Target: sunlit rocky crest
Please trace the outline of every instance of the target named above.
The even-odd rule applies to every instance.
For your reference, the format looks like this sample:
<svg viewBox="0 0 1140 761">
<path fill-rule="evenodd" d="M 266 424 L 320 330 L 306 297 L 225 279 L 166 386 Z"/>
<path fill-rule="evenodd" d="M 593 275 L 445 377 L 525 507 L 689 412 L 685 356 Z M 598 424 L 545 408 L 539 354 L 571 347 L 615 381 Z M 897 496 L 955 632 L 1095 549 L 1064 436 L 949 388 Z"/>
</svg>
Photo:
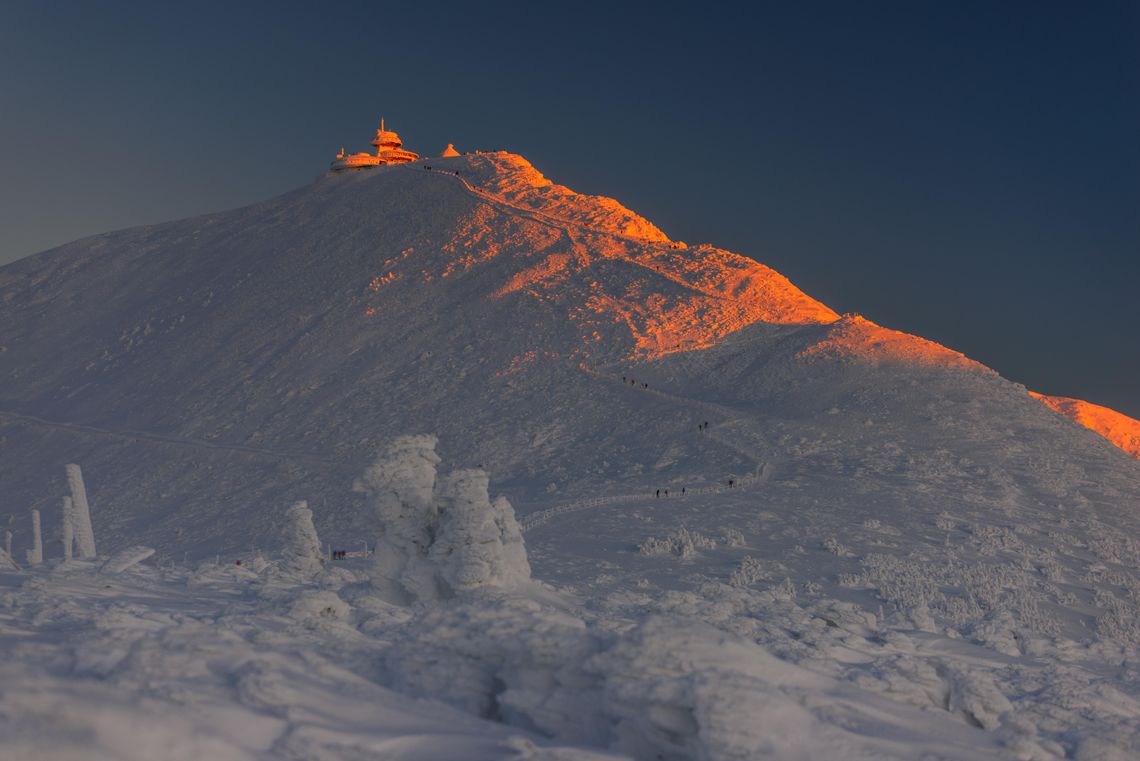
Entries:
<svg viewBox="0 0 1140 761">
<path fill-rule="evenodd" d="M 565 353 L 588 358 L 591 344 L 612 339 L 615 331 L 632 338 L 630 357 L 644 359 L 712 346 L 723 337 L 756 322 L 783 324 L 835 324 L 825 337 L 799 354 L 805 361 L 814 358 L 943 366 L 978 372 L 993 371 L 960 353 L 928 340 L 879 326 L 858 314 L 844 317 L 807 295 L 774 270 L 750 258 L 705 244 L 692 246 L 670 239 L 661 229 L 612 198 L 579 194 L 546 178 L 522 156 L 503 152 L 476 152 L 462 157 L 450 143 L 440 158 L 456 159 L 424 169 L 451 176 L 488 202 L 466 217 L 454 238 L 442 247 L 454 255 L 441 269 L 411 272 L 419 263 L 417 259 L 386 260 L 387 270 L 370 281 L 373 292 L 416 274 L 427 281 L 475 268 L 507 252 L 516 259 L 509 280 L 494 291 L 493 298 L 521 292 L 538 299 L 556 297 L 567 306 L 567 317 L 581 327 L 580 347 L 532 347 L 528 352 Z M 1102 435 L 1133 456 L 1140 457 L 1140 421 L 1077 399 L 1063 404 L 1034 393 L 1068 418 Z M 381 128 L 373 141 L 378 154 L 352 167 L 334 162 L 333 169 L 367 167 L 415 161 L 418 155 L 405 151 L 384 153 L 400 146 L 399 138 Z M 529 212 L 504 226 L 504 213 Z"/>
</svg>

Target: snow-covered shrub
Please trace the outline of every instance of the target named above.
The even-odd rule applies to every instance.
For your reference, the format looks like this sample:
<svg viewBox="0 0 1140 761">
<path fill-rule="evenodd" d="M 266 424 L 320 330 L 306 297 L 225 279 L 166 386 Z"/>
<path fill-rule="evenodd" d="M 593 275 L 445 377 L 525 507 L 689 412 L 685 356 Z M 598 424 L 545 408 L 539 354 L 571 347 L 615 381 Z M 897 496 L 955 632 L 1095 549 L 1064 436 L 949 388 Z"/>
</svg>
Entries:
<svg viewBox="0 0 1140 761">
<path fill-rule="evenodd" d="M 380 529 L 372 583 L 384 599 L 400 604 L 446 598 L 477 587 L 511 587 L 530 579 L 530 570 L 520 529 L 510 504 L 505 498 L 489 499 L 487 475 L 480 469 L 458 471 L 437 485 L 437 467 L 441 461 L 435 451 L 437 438 L 428 434 L 397 437 L 357 483 L 355 488 L 368 494 Z"/>
<path fill-rule="evenodd" d="M 1097 589 L 1095 593 L 1095 604 L 1105 612 L 1096 618 L 1096 631 L 1099 637 L 1111 640 L 1134 647 L 1140 646 L 1140 611 L 1136 604 L 1120 599 L 1109 590 Z"/>
<path fill-rule="evenodd" d="M 734 528 L 725 528 L 721 537 L 726 547 L 742 547 L 746 545 L 745 537 L 742 532 Z"/>
<path fill-rule="evenodd" d="M 290 572 L 305 576 L 312 576 L 321 570 L 323 563 L 323 557 L 321 545 L 313 523 L 313 515 L 306 501 L 298 501 L 287 510 L 285 523 L 282 530 L 283 548 L 283 568 Z"/>
<path fill-rule="evenodd" d="M 761 580 L 766 579 L 767 575 L 760 561 L 751 556 L 746 556 L 741 561 L 739 565 L 730 575 L 729 583 L 735 587 L 748 587 Z"/>
<path fill-rule="evenodd" d="M 850 554 L 847 548 L 843 545 L 834 537 L 829 537 L 822 542 L 824 548 L 834 555 L 839 556 L 846 556 Z"/>
<path fill-rule="evenodd" d="M 639 553 L 648 556 L 674 555 L 683 558 L 690 558 L 697 554 L 698 549 L 716 549 L 716 541 L 697 532 L 682 527 L 672 531 L 663 539 L 651 538 L 642 543 L 639 547 Z"/>
<path fill-rule="evenodd" d="M 861 565 L 865 581 L 876 588 L 881 598 L 901 608 L 908 608 L 927 605 L 939 596 L 939 586 L 929 572 L 927 566 L 920 562 L 883 554 L 872 554 L 863 558 Z"/>
<path fill-rule="evenodd" d="M 794 601 L 797 596 L 795 583 L 789 578 L 785 578 L 781 583 L 772 587 L 770 591 L 777 600 Z"/>
</svg>

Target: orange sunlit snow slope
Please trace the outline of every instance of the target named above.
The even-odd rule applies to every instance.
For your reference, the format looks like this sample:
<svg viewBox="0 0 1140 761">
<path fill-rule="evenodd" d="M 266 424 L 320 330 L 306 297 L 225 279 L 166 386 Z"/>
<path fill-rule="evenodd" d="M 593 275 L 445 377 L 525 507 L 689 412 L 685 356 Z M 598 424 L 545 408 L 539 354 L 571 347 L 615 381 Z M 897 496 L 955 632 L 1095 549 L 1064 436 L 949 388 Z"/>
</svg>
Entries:
<svg viewBox="0 0 1140 761">
<path fill-rule="evenodd" d="M 1044 395 L 1030 391 L 1029 394 L 1063 415 L 1108 439 L 1113 444 L 1136 458 L 1140 460 L 1140 421 L 1134 419 L 1108 408 L 1077 399 Z"/>
</svg>

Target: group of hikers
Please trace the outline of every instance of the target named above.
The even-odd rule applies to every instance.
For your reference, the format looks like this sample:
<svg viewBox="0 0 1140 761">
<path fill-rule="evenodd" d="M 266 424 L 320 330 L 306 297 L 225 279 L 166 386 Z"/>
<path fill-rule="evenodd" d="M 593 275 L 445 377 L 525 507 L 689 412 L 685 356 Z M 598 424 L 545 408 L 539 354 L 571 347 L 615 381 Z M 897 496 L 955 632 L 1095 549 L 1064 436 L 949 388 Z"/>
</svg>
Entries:
<svg viewBox="0 0 1140 761">
<path fill-rule="evenodd" d="M 655 493 L 655 498 L 669 497 L 669 489 L 657 489 Z M 728 479 L 727 484 L 730 489 L 734 487 L 735 479 Z M 686 495 L 686 487 L 682 487 L 680 494 L 682 497 Z"/>
<path fill-rule="evenodd" d="M 433 170 L 431 166 L 425 164 L 424 167 L 425 171 L 436 171 L 437 173 L 450 174 L 459 178 L 460 174 L 458 170 L 452 171 L 437 170 Z"/>
<path fill-rule="evenodd" d="M 657 489 L 655 493 L 655 498 L 669 497 L 669 489 Z M 622 375 L 622 383 L 628 383 L 636 387 L 638 384 L 634 378 Z M 707 420 L 700 423 L 697 427 L 699 432 L 706 431 L 711 423 Z M 734 488 L 735 483 L 735 479 L 730 479 L 726 482 L 729 488 Z M 644 389 L 648 389 L 648 384 L 643 382 L 639 385 Z M 686 488 L 682 487 L 680 495 L 682 496 L 686 495 Z"/>
</svg>

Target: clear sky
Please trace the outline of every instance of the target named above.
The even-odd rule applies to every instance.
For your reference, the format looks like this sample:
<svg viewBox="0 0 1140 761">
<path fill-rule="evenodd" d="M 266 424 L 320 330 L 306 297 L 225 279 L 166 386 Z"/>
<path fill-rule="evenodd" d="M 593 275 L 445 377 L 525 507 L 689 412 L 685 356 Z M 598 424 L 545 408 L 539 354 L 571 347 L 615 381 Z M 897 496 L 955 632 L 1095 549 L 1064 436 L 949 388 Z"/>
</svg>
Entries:
<svg viewBox="0 0 1140 761">
<path fill-rule="evenodd" d="M 381 113 L 414 151 L 503 147 L 526 156 L 547 175 L 580 191 L 614 196 L 681 240 L 718 244 L 769 264 L 831 307 L 938 340 L 1044 393 L 1078 396 L 1140 417 L 1140 2 L 798 2 L 741 4 L 738 10 L 712 3 L 459 3 L 57 2 L 37 0 L 0 4 L 0 264 L 88 234 L 224 209 L 280 194 L 314 179 L 340 147 L 362 150 Z"/>
</svg>

